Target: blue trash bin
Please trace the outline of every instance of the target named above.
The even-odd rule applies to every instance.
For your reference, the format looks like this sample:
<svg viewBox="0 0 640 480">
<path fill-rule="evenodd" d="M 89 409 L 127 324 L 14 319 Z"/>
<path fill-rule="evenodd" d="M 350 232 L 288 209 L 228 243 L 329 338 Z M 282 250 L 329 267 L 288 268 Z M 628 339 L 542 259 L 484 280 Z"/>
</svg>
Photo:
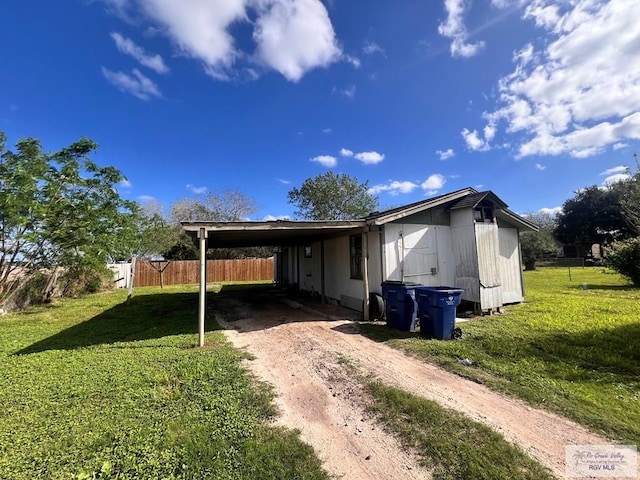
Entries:
<svg viewBox="0 0 640 480">
<path fill-rule="evenodd" d="M 419 284 L 394 281 L 386 281 L 381 284 L 385 310 L 386 326 L 404 331 L 412 331 L 415 327 L 417 316 L 417 305 L 415 299 L 415 289 Z"/>
<path fill-rule="evenodd" d="M 459 288 L 443 286 L 432 287 L 428 286 L 420 286 L 414 288 L 418 310 L 417 317 L 420 321 L 420 332 L 422 336 L 443 340 L 448 340 L 452 338 L 454 327 L 455 329 L 456 307 L 460 304 L 461 298 L 461 294 L 464 290 Z"/>
</svg>

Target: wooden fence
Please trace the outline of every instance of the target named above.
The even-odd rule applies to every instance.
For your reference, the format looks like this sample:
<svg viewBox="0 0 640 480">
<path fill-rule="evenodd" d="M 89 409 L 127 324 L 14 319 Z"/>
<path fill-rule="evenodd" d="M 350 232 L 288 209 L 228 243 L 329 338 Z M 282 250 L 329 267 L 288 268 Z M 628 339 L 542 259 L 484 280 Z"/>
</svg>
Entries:
<svg viewBox="0 0 640 480">
<path fill-rule="evenodd" d="M 161 280 L 163 285 L 199 284 L 199 260 L 187 260 L 185 261 L 140 261 L 136 262 L 135 287 L 154 286 L 161 286 Z M 228 260 L 207 260 L 207 283 L 222 282 L 247 281 L 274 281 L 274 258 L 267 258 Z M 131 264 L 120 264 L 119 268 L 113 268 L 113 264 L 108 266 L 114 271 L 114 280 L 121 278 L 125 268 L 121 266 Z M 119 288 L 128 286 L 128 278 L 118 283 Z"/>
</svg>

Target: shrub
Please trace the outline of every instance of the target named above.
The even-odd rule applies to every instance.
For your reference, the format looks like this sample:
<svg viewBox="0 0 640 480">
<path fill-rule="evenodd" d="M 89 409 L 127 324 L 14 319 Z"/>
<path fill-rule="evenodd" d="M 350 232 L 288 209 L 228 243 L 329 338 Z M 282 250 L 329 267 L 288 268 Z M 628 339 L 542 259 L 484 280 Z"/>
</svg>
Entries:
<svg viewBox="0 0 640 480">
<path fill-rule="evenodd" d="M 61 288 L 61 296 L 66 297 L 76 297 L 83 294 L 99 292 L 113 287 L 113 272 L 109 270 L 106 266 L 92 267 L 78 267 L 67 270 L 60 280 Z"/>
<path fill-rule="evenodd" d="M 606 260 L 608 265 L 622 275 L 632 281 L 635 286 L 640 286 L 640 237 L 631 239 L 619 241 L 613 243 L 608 247 Z"/>
</svg>

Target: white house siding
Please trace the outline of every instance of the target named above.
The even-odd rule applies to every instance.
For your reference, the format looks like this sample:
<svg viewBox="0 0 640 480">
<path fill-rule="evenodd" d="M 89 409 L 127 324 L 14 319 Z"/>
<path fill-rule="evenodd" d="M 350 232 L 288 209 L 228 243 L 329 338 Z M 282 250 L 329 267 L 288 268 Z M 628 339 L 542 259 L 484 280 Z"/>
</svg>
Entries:
<svg viewBox="0 0 640 480">
<path fill-rule="evenodd" d="M 522 274 L 521 257 L 519 247 L 519 236 L 517 228 L 505 228 L 501 227 L 499 230 L 499 259 L 501 266 L 502 288 L 503 303 L 515 303 L 522 302 L 524 298 L 524 294 L 522 286 Z"/>
<path fill-rule="evenodd" d="M 381 294 L 381 284 L 383 280 L 381 245 L 380 231 L 372 231 L 367 234 L 368 240 L 368 252 L 369 256 L 368 261 L 369 283 L 369 288 L 370 292 Z"/>
<path fill-rule="evenodd" d="M 321 242 L 316 242 L 311 244 L 312 254 L 311 258 L 304 258 L 304 248 L 300 248 L 298 253 L 299 269 L 299 273 L 300 277 L 299 281 L 300 289 L 304 291 L 320 294 L 322 293 L 321 270 Z"/>
<path fill-rule="evenodd" d="M 472 209 L 456 210 L 451 212 L 451 243 L 453 252 L 454 266 L 454 277 L 453 286 L 465 289 L 460 298 L 464 300 L 478 303 L 481 301 L 479 280 L 478 259 L 473 214 Z"/>
<path fill-rule="evenodd" d="M 349 236 L 343 236 L 341 237 L 325 240 L 325 295 L 331 299 L 335 300 L 350 307 L 360 309 L 364 294 L 362 280 L 350 279 L 350 251 Z"/>
<path fill-rule="evenodd" d="M 454 278 L 453 271 L 454 259 L 451 244 L 451 229 L 447 226 L 438 226 L 396 223 L 385 224 L 384 231 L 385 273 L 388 280 L 412 282 L 427 285 L 451 285 Z"/>
<path fill-rule="evenodd" d="M 498 226 L 494 223 L 475 223 L 475 232 L 478 260 L 478 268 L 480 288 L 480 302 L 482 310 L 496 308 L 502 306 L 503 302 L 501 274 L 501 270 L 502 264 L 499 260 L 499 247 Z"/>
</svg>

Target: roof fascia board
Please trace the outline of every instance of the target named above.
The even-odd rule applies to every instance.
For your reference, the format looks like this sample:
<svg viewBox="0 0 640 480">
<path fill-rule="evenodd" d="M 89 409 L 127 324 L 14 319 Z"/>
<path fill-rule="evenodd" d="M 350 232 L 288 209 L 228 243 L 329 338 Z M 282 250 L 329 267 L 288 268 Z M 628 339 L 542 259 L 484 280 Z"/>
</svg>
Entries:
<svg viewBox="0 0 640 480">
<path fill-rule="evenodd" d="M 384 224 L 433 208 L 477 192 L 473 188 L 468 188 L 442 197 L 432 202 L 426 200 L 421 203 L 397 212 L 387 215 L 380 216 L 369 221 L 371 224 L 378 225 Z"/>
<path fill-rule="evenodd" d="M 496 212 L 497 216 L 504 215 L 510 221 L 519 225 L 523 227 L 522 230 L 524 231 L 539 232 L 539 227 L 533 223 L 527 220 L 521 216 L 510 210 L 505 208 L 506 209 L 501 209 Z"/>
<path fill-rule="evenodd" d="M 292 221 L 258 222 L 208 222 L 204 221 L 190 222 L 181 222 L 182 227 L 185 232 L 197 232 L 202 228 L 211 231 L 269 231 L 278 230 L 282 231 L 311 230 L 327 230 L 351 228 L 362 228 L 366 226 L 365 220 L 358 220 L 356 221 L 338 221 L 300 222 Z"/>
</svg>

